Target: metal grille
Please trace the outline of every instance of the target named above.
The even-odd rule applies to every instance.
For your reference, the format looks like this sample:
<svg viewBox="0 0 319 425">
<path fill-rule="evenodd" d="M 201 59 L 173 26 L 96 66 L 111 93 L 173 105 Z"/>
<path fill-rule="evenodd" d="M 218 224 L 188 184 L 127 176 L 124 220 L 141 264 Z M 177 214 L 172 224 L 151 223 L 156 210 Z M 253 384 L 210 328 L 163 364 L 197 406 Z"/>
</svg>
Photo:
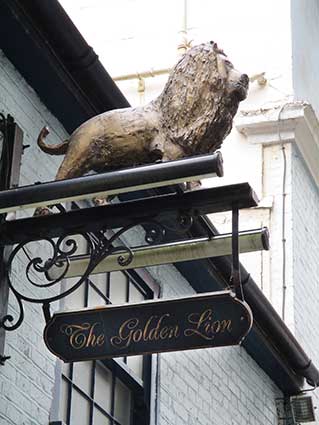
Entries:
<svg viewBox="0 0 319 425">
<path fill-rule="evenodd" d="M 295 397 L 291 397 L 290 400 L 293 416 L 295 423 L 302 423 L 313 422 L 317 419 L 315 419 L 315 414 L 311 396 L 297 396 Z"/>
</svg>

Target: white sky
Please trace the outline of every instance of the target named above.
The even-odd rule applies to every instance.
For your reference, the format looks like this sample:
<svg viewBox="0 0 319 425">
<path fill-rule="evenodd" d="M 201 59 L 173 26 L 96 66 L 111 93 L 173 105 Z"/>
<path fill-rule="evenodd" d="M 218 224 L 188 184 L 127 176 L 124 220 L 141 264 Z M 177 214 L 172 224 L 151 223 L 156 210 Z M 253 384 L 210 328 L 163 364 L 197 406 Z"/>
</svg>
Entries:
<svg viewBox="0 0 319 425">
<path fill-rule="evenodd" d="M 182 39 L 181 31 L 183 27 L 185 0 L 59 0 L 87 41 L 94 49 L 108 72 L 114 77 L 119 75 L 169 67 L 176 62 L 178 45 Z M 270 0 L 266 2 L 259 0 L 222 0 L 187 0 L 187 24 L 190 39 L 194 40 L 193 44 L 214 40 L 223 48 L 237 67 L 242 69 L 252 65 L 252 54 L 254 62 L 266 66 L 270 55 L 273 51 L 275 56 L 282 54 L 282 46 L 290 37 L 289 25 L 290 25 L 288 0 Z"/>
</svg>

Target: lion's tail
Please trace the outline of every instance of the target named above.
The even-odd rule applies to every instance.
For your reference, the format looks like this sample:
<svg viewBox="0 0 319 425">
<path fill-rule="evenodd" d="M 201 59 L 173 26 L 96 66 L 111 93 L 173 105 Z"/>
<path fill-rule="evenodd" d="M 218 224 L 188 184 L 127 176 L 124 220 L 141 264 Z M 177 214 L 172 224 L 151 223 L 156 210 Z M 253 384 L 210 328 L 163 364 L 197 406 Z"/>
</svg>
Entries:
<svg viewBox="0 0 319 425">
<path fill-rule="evenodd" d="M 42 151 L 48 154 L 53 155 L 62 155 L 66 153 L 68 147 L 69 141 L 70 140 L 67 140 L 58 144 L 51 145 L 47 145 L 44 140 L 49 133 L 49 131 L 48 127 L 43 127 L 38 137 L 37 142 L 38 145 Z"/>
</svg>

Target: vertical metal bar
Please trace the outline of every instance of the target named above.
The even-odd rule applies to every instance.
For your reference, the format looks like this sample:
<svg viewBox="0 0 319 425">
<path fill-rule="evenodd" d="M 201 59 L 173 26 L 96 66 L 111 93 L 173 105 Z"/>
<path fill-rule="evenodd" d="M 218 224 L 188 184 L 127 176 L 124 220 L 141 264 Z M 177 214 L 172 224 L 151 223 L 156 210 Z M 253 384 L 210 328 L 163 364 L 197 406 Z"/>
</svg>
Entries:
<svg viewBox="0 0 319 425">
<path fill-rule="evenodd" d="M 110 272 L 107 272 L 106 275 L 106 296 L 109 301 L 110 299 Z"/>
<path fill-rule="evenodd" d="M 244 300 L 243 292 L 241 282 L 240 270 L 239 255 L 239 211 L 237 206 L 234 206 L 232 210 L 232 271 L 231 282 L 235 290 L 236 297 L 240 299 Z"/>
<path fill-rule="evenodd" d="M 124 274 L 126 279 L 126 302 L 129 302 L 130 300 L 130 280 L 128 275 L 126 274 Z"/>
<path fill-rule="evenodd" d="M 70 425 L 71 415 L 72 396 L 73 388 L 72 384 L 73 382 L 73 363 L 70 363 L 69 374 L 69 381 L 67 381 L 68 385 L 68 393 L 67 398 L 68 396 L 67 411 L 67 425 Z"/>
<path fill-rule="evenodd" d="M 125 272 L 124 275 L 126 279 L 126 302 L 128 303 L 130 300 L 130 286 L 131 282 L 129 277 Z M 124 359 L 123 358 L 125 364 L 127 364 L 127 356 L 125 356 Z"/>
<path fill-rule="evenodd" d="M 10 178 L 9 183 L 9 188 L 18 187 L 19 183 L 20 172 L 21 164 L 21 160 L 23 152 L 23 132 L 20 127 L 16 124 L 11 116 L 8 116 L 8 124 L 9 136 L 12 131 L 12 138 L 13 142 L 11 150 Z"/>
<path fill-rule="evenodd" d="M 84 283 L 84 296 L 83 305 L 84 307 L 88 307 L 89 299 L 89 289 L 91 292 L 91 287 L 89 278 L 87 278 Z M 87 255 L 88 253 L 88 247 L 86 243 L 86 249 L 85 251 Z"/>
<path fill-rule="evenodd" d="M 88 279 L 86 279 L 84 283 L 85 287 L 84 285 L 84 296 L 83 305 L 84 307 L 88 307 L 89 291 L 90 284 L 90 280 Z"/>
<path fill-rule="evenodd" d="M 18 186 L 19 182 L 21 159 L 23 151 L 23 132 L 19 126 L 15 123 L 13 118 L 9 114 L 6 119 L 1 113 L 1 126 L 0 130 L 3 136 L 3 141 L 1 157 L 0 178 L 0 190 L 11 189 Z M 5 269 L 5 265 L 9 257 L 12 250 L 12 246 L 8 246 L 0 249 L 0 319 L 7 314 L 8 305 L 9 289 Z M 5 330 L 0 327 L 0 357 L 5 358 L 4 354 L 5 344 Z M 5 218 L 5 215 L 0 215 L 0 221 Z"/>
<path fill-rule="evenodd" d="M 116 378 L 114 368 L 112 370 L 112 383 L 111 400 L 111 407 L 112 425 L 114 424 L 115 412 L 115 392 Z"/>
<path fill-rule="evenodd" d="M 46 323 L 49 323 L 47 322 L 51 319 L 50 304 L 48 303 L 44 303 L 42 307 L 44 316 L 45 318 Z"/>
<path fill-rule="evenodd" d="M 8 309 L 9 288 L 7 278 L 8 280 L 5 270 L 5 264 L 9 257 L 12 250 L 12 246 L 8 246 L 0 249 L 0 309 L 0 320 L 7 315 Z M 4 355 L 5 347 L 5 332 L 4 328 L 0 327 L 0 358 L 7 357 Z"/>
<path fill-rule="evenodd" d="M 89 425 L 92 425 L 93 423 L 94 407 L 95 389 L 95 381 L 96 365 L 96 361 L 94 361 L 92 362 L 91 375 L 91 385 L 90 398 L 91 396 L 90 405 L 90 412 Z"/>
</svg>

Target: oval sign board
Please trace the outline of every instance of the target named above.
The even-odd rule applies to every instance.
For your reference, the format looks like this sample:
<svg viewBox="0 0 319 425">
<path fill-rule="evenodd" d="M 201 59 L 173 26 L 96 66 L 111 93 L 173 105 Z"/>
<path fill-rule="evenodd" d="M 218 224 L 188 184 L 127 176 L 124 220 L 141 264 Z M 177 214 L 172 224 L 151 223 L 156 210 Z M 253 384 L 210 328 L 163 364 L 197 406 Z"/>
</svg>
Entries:
<svg viewBox="0 0 319 425">
<path fill-rule="evenodd" d="M 143 354 L 235 345 L 240 344 L 251 328 L 253 319 L 249 306 L 236 298 L 232 291 L 222 291 L 206 294 L 196 295 L 185 298 L 172 299 L 155 301 L 146 301 L 138 304 L 112 305 L 75 311 L 56 312 L 46 325 L 44 332 L 44 339 L 49 350 L 66 362 L 81 361 Z"/>
</svg>

